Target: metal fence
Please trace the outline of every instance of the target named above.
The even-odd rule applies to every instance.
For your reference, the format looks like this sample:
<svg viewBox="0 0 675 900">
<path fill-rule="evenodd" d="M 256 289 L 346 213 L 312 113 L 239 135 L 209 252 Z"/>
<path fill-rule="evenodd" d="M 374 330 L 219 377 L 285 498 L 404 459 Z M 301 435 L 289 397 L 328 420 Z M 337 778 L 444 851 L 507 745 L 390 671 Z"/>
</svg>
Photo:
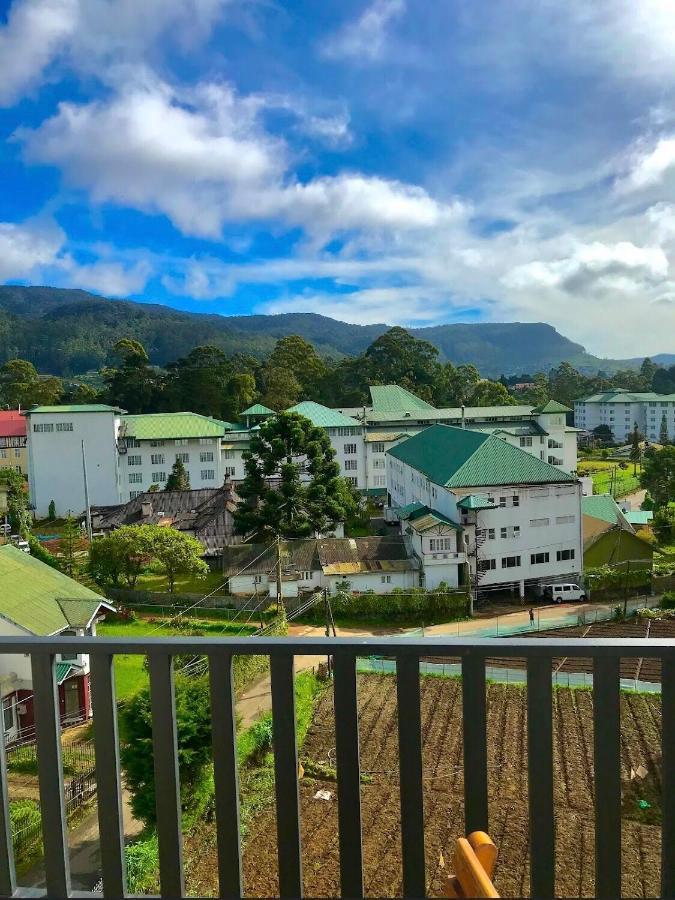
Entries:
<svg viewBox="0 0 675 900">
<path fill-rule="evenodd" d="M 248 638 L 92 639 L 62 638 L 0 638 L 0 653 L 30 653 L 33 673 L 46 883 L 48 897 L 71 896 L 64 788 L 61 773 L 61 744 L 54 666 L 56 654 L 74 646 L 91 655 L 102 873 L 105 896 L 118 897 L 126 895 L 120 771 L 113 663 L 115 654 L 147 654 L 149 661 L 161 896 L 185 897 L 185 887 L 172 656 L 203 653 L 209 660 L 217 843 L 221 897 L 243 895 L 232 661 L 235 655 L 270 654 L 279 881 L 281 897 L 301 897 L 303 884 L 294 681 L 294 655 L 332 655 L 334 662 L 334 695 L 341 894 L 348 897 L 364 896 L 356 662 L 359 657 L 388 655 L 394 659 L 397 678 L 403 890 L 406 897 L 425 897 L 427 880 L 424 829 L 420 679 L 420 656 L 452 657 L 461 659 L 464 760 L 465 831 L 489 830 L 486 712 L 486 660 L 493 656 L 527 658 L 527 720 L 531 894 L 536 897 L 553 897 L 555 869 L 555 827 L 553 782 L 552 659 L 562 657 L 593 657 L 594 673 L 595 891 L 601 898 L 621 895 L 620 657 L 643 656 L 662 660 L 662 897 L 675 897 L 675 641 L 659 639 L 598 640 L 591 645 L 581 639 L 421 639 L 392 637 L 335 639 Z M 0 804 L 0 896 L 36 895 L 16 887 L 9 821 L 4 753 L 0 750 L 2 798 Z"/>
</svg>

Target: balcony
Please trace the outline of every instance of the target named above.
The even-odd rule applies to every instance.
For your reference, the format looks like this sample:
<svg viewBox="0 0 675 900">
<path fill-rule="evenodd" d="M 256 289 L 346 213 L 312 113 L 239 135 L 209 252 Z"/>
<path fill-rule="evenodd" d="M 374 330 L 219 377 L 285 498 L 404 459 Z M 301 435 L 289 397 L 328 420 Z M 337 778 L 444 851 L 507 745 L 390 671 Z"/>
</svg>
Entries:
<svg viewBox="0 0 675 900">
<path fill-rule="evenodd" d="M 232 672 L 232 655 L 270 654 L 279 883 L 281 897 L 302 897 L 303 883 L 294 686 L 294 655 L 334 655 L 335 754 L 337 777 L 340 884 L 343 897 L 363 897 L 364 881 L 356 659 L 375 654 L 393 658 L 397 676 L 398 728 L 402 884 L 404 897 L 424 897 L 429 879 L 425 850 L 420 681 L 420 656 L 460 658 L 462 671 L 464 830 L 491 829 L 488 777 L 486 658 L 525 659 L 527 668 L 526 700 L 530 876 L 531 896 L 554 897 L 555 849 L 552 659 L 594 658 L 593 738 L 596 897 L 621 896 L 621 829 L 620 658 L 638 657 L 661 661 L 662 830 L 661 897 L 675 897 L 675 642 L 664 639 L 602 639 L 589 643 L 572 639 L 449 639 L 374 638 L 370 639 L 272 638 L 222 639 L 0 638 L 0 653 L 29 653 L 33 672 L 47 893 L 16 887 L 8 814 L 8 793 L 4 753 L 0 751 L 2 796 L 0 804 L 0 896 L 71 896 L 55 674 L 55 656 L 77 650 L 90 654 L 95 715 L 96 765 L 103 896 L 118 897 L 126 895 L 113 660 L 115 654 L 147 654 L 149 660 L 161 896 L 185 897 L 172 655 L 205 653 L 209 660 L 220 896 L 235 897 L 243 894 Z M 97 896 L 80 890 L 76 896 Z"/>
</svg>

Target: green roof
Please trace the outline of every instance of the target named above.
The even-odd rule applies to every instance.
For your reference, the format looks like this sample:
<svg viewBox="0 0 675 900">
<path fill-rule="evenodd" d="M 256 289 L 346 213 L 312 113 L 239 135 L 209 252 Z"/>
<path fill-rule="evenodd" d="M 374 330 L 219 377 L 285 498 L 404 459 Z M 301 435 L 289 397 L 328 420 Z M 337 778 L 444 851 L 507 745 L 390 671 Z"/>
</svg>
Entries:
<svg viewBox="0 0 675 900">
<path fill-rule="evenodd" d="M 434 410 L 433 406 L 409 391 L 397 385 L 375 385 L 369 387 L 373 411 L 396 413 L 407 411 L 420 410 Z"/>
<path fill-rule="evenodd" d="M 84 627 L 90 622 L 102 604 L 106 604 L 105 599 L 88 588 L 12 545 L 0 546 L 0 616 L 11 621 L 31 634 L 44 636 L 58 633 L 69 627 Z"/>
<path fill-rule="evenodd" d="M 582 497 L 581 504 L 582 514 L 601 520 L 613 525 L 620 524 L 622 520 L 623 514 L 619 507 L 612 496 L 608 494 L 597 494 L 599 495 L 586 496 Z"/>
<path fill-rule="evenodd" d="M 420 532 L 428 530 L 441 524 L 452 527 L 455 530 L 462 531 L 462 527 L 444 515 L 422 504 L 412 504 L 410 506 L 418 506 L 419 508 L 415 510 L 406 517 L 411 527 Z"/>
<path fill-rule="evenodd" d="M 550 400 L 544 405 L 533 409 L 533 413 L 538 414 L 561 413 L 569 413 L 573 411 L 572 409 L 554 400 Z"/>
<path fill-rule="evenodd" d="M 309 419 L 314 425 L 325 428 L 340 427 L 361 427 L 361 423 L 355 419 L 345 415 L 336 410 L 331 409 L 313 401 L 303 401 L 286 410 L 286 412 L 293 413 L 297 413 Z"/>
<path fill-rule="evenodd" d="M 57 685 L 61 685 L 66 679 L 74 668 L 71 663 L 65 662 L 57 662 L 55 667 L 56 673 L 56 679 Z"/>
<path fill-rule="evenodd" d="M 122 413 L 125 411 L 117 407 L 104 404 L 86 404 L 76 405 L 54 405 L 36 406 L 30 409 L 26 410 L 26 415 L 37 413 L 43 414 L 46 413 L 88 413 L 107 412 Z"/>
<path fill-rule="evenodd" d="M 643 526 L 644 525 L 649 525 L 653 519 L 654 513 L 650 510 L 638 510 L 634 511 L 628 511 L 623 514 L 631 525 Z"/>
<path fill-rule="evenodd" d="M 610 389 L 610 390 L 594 394 L 584 398 L 579 398 L 574 402 L 581 403 L 617 403 L 621 404 L 637 402 L 675 402 L 675 394 L 667 394 L 663 395 L 652 392 L 633 392 L 622 389 Z"/>
<path fill-rule="evenodd" d="M 494 509 L 496 504 L 489 502 L 487 496 L 469 494 L 462 498 L 457 504 L 457 506 L 465 510 Z"/>
<path fill-rule="evenodd" d="M 436 424 L 387 451 L 389 455 L 407 464 L 426 475 L 434 483 L 450 487 L 461 487 L 572 482 L 577 481 L 574 477 L 493 435 L 485 435 L 475 431 Z"/>
<path fill-rule="evenodd" d="M 462 420 L 462 407 L 436 408 L 429 406 L 418 408 L 408 405 L 403 407 L 389 408 L 372 408 L 366 410 L 366 418 L 369 422 L 376 423 L 397 422 L 407 420 L 413 420 L 419 422 L 432 422 L 449 420 L 450 422 L 460 424 Z M 488 407 L 465 407 L 464 412 L 465 421 L 470 424 L 474 418 L 483 421 L 494 420 L 495 427 L 524 419 L 530 420 L 532 415 L 532 406 L 515 406 L 505 405 Z M 468 427 L 474 427 L 471 423 Z"/>
<path fill-rule="evenodd" d="M 418 501 L 406 505 L 397 509 L 396 512 L 400 520 L 404 520 L 415 514 L 417 512 L 428 509 L 425 505 Z"/>
<path fill-rule="evenodd" d="M 259 403 L 256 403 L 251 406 L 242 412 L 240 415 L 243 416 L 274 415 L 275 411 Z"/>
<path fill-rule="evenodd" d="M 127 436 L 141 440 L 176 439 L 186 438 L 217 437 L 221 436 L 232 427 L 229 423 L 190 412 L 144 414 L 124 416 L 123 420 L 127 427 Z"/>
</svg>

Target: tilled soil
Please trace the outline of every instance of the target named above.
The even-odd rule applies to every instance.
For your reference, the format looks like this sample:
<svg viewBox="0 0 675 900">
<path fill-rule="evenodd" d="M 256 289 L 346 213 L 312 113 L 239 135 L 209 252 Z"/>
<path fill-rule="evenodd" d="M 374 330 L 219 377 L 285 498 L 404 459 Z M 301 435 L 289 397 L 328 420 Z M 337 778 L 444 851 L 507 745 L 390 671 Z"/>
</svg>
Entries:
<svg viewBox="0 0 675 900">
<path fill-rule="evenodd" d="M 396 681 L 392 676 L 364 675 L 358 677 L 361 767 L 365 779 L 361 791 L 365 886 L 368 896 L 398 896 L 402 894 Z M 554 692 L 554 784 L 556 811 L 556 895 L 562 897 L 590 897 L 594 895 L 593 752 L 593 692 L 561 689 Z M 490 832 L 500 851 L 494 882 L 503 897 L 527 896 L 529 892 L 529 849 L 527 795 L 527 727 L 524 689 L 512 685 L 492 684 L 488 686 L 488 767 L 490 806 Z M 453 679 L 422 678 L 421 683 L 426 860 L 429 895 L 441 896 L 443 881 L 451 866 L 454 840 L 464 832 L 463 805 L 462 714 L 461 682 Z M 336 782 L 303 778 L 301 785 L 304 887 L 307 897 L 340 895 Z M 622 694 L 622 779 L 627 786 L 631 769 L 642 765 L 659 778 L 660 696 Z M 623 896 L 646 897 L 658 895 L 660 872 L 660 828 L 625 819 L 622 828 Z M 278 895 L 276 826 L 273 807 L 256 816 L 244 852 L 244 888 L 247 896 L 264 897 Z M 321 698 L 301 755 L 304 760 L 333 767 L 335 742 L 332 693 Z M 202 838 L 197 874 L 201 894 L 216 890 L 203 875 L 216 867 L 214 841 Z M 313 799 L 320 788 L 331 792 L 332 800 Z"/>
</svg>

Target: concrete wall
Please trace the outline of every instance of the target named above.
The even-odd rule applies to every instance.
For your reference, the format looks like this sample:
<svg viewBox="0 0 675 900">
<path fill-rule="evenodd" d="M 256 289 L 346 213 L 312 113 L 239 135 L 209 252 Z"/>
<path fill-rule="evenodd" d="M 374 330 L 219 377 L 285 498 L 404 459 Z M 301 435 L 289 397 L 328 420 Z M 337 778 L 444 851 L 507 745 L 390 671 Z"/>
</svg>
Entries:
<svg viewBox="0 0 675 900">
<path fill-rule="evenodd" d="M 350 591 L 362 593 L 372 591 L 378 594 L 384 594 L 392 592 L 396 588 L 411 588 L 419 585 L 417 574 L 413 569 L 402 572 L 380 573 L 381 572 L 363 573 L 341 576 L 326 576 L 325 583 L 331 593 L 335 593 L 337 585 L 348 582 Z"/>
<path fill-rule="evenodd" d="M 208 488 L 217 488 L 222 486 L 224 478 L 220 439 L 216 437 L 187 439 L 187 444 L 180 440 L 136 441 L 132 438 L 128 439 L 127 453 L 120 456 L 120 486 L 124 502 L 131 499 L 141 492 L 147 491 L 152 484 L 156 483 L 163 487 L 179 454 L 187 454 L 188 460 L 184 464 L 190 478 L 191 489 Z M 202 473 L 213 471 L 213 478 L 202 477 Z"/>
</svg>

